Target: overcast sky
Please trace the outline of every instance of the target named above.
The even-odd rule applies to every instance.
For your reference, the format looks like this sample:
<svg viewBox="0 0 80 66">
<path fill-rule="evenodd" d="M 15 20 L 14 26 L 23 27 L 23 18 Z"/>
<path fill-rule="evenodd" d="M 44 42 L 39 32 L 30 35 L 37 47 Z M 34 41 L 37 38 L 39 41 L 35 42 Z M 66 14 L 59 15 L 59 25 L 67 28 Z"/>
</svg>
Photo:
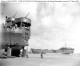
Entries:
<svg viewBox="0 0 80 66">
<path fill-rule="evenodd" d="M 24 2 L 26 3 L 22 2 L 24 3 L 5 3 L 1 5 L 1 11 L 3 14 L 3 16 L 1 16 L 2 21 L 0 23 L 6 22 L 5 21 L 5 20 L 4 16 L 12 16 L 17 12 L 16 16 L 14 17 L 25 17 L 29 11 L 31 13 L 28 16 L 28 18 L 30 18 L 32 22 L 30 23 L 32 24 L 31 29 L 31 37 L 29 41 L 29 44 L 31 48 L 42 48 L 47 49 L 45 48 L 50 49 L 57 49 L 61 47 L 65 46 L 65 42 L 68 48 L 69 47 L 75 48 L 75 53 L 80 53 L 80 3 L 76 2 L 72 3 L 74 2 Z"/>
</svg>

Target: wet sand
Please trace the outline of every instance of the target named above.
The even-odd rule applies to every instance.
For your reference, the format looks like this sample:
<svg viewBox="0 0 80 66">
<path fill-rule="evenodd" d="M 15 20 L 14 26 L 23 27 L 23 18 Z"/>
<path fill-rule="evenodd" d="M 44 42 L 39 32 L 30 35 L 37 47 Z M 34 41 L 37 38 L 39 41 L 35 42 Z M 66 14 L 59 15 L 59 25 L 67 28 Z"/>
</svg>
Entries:
<svg viewBox="0 0 80 66">
<path fill-rule="evenodd" d="M 0 66 L 80 66 L 80 55 L 71 55 L 57 54 L 46 54 L 42 55 L 45 57 L 41 59 L 40 54 L 29 54 L 29 58 L 21 58 L 23 57 L 14 58 L 0 59 Z"/>
</svg>

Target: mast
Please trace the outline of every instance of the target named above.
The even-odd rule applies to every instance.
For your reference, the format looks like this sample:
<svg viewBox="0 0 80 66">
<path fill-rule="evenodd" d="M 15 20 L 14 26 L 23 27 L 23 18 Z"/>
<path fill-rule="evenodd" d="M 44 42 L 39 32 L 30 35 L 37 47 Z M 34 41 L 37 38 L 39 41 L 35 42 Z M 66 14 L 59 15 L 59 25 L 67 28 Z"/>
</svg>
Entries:
<svg viewBox="0 0 80 66">
<path fill-rule="evenodd" d="M 65 49 L 67 47 L 65 42 Z"/>
<path fill-rule="evenodd" d="M 16 13 L 11 17 L 16 17 L 14 16 L 18 13 L 16 11 Z"/>
<path fill-rule="evenodd" d="M 25 18 L 29 15 L 29 11 L 28 13 L 25 17 Z"/>
</svg>

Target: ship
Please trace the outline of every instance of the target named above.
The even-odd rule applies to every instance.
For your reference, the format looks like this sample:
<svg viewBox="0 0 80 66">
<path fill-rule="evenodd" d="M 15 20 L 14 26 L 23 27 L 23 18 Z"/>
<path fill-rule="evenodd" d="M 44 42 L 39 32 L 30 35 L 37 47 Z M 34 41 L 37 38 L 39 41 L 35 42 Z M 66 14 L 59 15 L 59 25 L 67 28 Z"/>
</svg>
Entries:
<svg viewBox="0 0 80 66">
<path fill-rule="evenodd" d="M 68 47 L 67 47 L 65 42 L 65 47 L 61 47 L 58 51 L 59 53 L 66 54 L 73 54 L 74 52 L 74 48 Z"/>
<path fill-rule="evenodd" d="M 31 21 L 28 17 L 27 19 L 28 13 L 25 17 L 21 17 L 15 18 L 14 16 L 10 17 L 7 17 L 6 15 L 5 23 L 3 24 L 2 31 L 2 43 L 1 41 L 2 45 L 1 43 L 1 49 L 5 49 L 4 50 L 6 54 L 6 56 L 14 56 L 19 57 L 20 55 L 20 50 L 23 49 L 23 51 L 25 47 L 29 46 L 28 42 L 30 38 L 31 32 L 30 28 L 31 24 Z M 23 53 L 24 55 L 22 56 L 25 56 L 25 53 Z"/>
</svg>

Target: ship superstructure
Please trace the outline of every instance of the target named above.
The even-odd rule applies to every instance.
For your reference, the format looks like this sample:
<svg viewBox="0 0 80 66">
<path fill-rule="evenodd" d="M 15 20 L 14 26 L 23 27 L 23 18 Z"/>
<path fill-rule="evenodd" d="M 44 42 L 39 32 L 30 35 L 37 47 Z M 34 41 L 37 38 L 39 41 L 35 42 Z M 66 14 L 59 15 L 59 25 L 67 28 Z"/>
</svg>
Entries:
<svg viewBox="0 0 80 66">
<path fill-rule="evenodd" d="M 11 56 L 10 55 L 13 55 L 13 56 L 19 56 L 20 52 L 21 49 L 24 49 L 25 46 L 29 46 L 28 41 L 30 39 L 30 32 L 31 32 L 30 27 L 31 26 L 31 20 L 28 18 L 27 17 L 19 17 L 19 18 L 15 18 L 15 17 L 6 17 L 6 21 L 5 24 L 3 25 L 3 37 L 2 38 L 3 38 L 3 41 L 2 41 L 2 48 L 5 49 L 5 52 L 7 52 L 7 55 Z M 15 51 L 16 51 L 16 52 Z M 14 54 L 15 53 L 15 54 Z"/>
</svg>

